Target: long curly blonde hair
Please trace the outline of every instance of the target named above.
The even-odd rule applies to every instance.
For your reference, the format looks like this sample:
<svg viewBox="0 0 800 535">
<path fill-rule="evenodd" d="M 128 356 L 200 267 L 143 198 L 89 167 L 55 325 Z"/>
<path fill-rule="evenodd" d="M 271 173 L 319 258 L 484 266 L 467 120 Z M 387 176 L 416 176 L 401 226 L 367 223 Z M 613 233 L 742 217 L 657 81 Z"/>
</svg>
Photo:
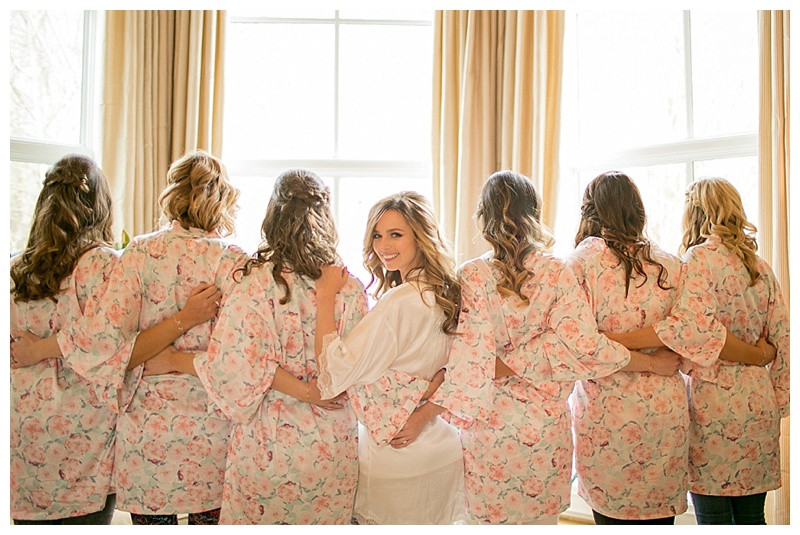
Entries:
<svg viewBox="0 0 800 535">
<path fill-rule="evenodd" d="M 364 265 L 371 274 L 371 279 L 367 288 L 377 281 L 377 286 L 373 296 L 379 297 L 385 292 L 403 282 L 399 271 L 387 271 L 373 247 L 373 238 L 378 221 L 385 212 L 393 210 L 401 214 L 412 231 L 416 243 L 422 257 L 422 265 L 418 268 L 412 269 L 407 277 L 410 281 L 416 279 L 424 282 L 423 290 L 429 290 L 433 292 L 437 304 L 446 315 L 441 329 L 448 334 L 454 334 L 457 327 L 461 289 L 455 271 L 455 262 L 449 245 L 443 238 L 429 201 L 417 192 L 404 191 L 387 197 L 377 202 L 370 210 L 364 239 L 363 250 Z"/>
<path fill-rule="evenodd" d="M 79 258 L 87 251 L 99 245 L 111 246 L 112 240 L 112 202 L 107 178 L 98 165 L 89 157 L 78 154 L 70 154 L 63 157 L 47 171 L 35 208 L 33 220 L 26 247 L 10 270 L 15 301 L 28 301 L 49 298 L 54 300 L 60 289 L 62 280 L 71 274 Z"/>
<path fill-rule="evenodd" d="M 500 269 L 501 277 L 496 286 L 497 291 L 504 296 L 515 295 L 524 303 L 528 304 L 528 299 L 522 292 L 522 287 L 532 274 L 524 265 L 526 259 L 530 254 L 541 252 L 552 246 L 555 241 L 541 222 L 541 199 L 531 180 L 519 173 L 508 170 L 496 172 L 489 177 L 483 187 L 476 214 L 477 220 L 483 236 L 493 248 L 492 264 Z"/>
<path fill-rule="evenodd" d="M 287 270 L 314 280 L 322 275 L 321 267 L 342 261 L 337 253 L 338 235 L 330 205 L 330 190 L 315 173 L 300 168 L 283 172 L 276 180 L 261 228 L 262 241 L 256 253 L 236 272 L 246 277 L 254 267 L 262 265 L 269 261 L 273 262 L 272 273 L 276 282 L 285 292 L 279 303 L 286 304 L 291 298 L 291 290 L 283 274 Z"/>
<path fill-rule="evenodd" d="M 188 153 L 172 163 L 167 174 L 167 185 L 159 197 L 159 204 L 162 210 L 162 224 L 176 219 L 186 228 L 192 227 L 209 231 L 218 230 L 222 236 L 233 234 L 235 227 L 235 218 L 238 206 L 239 191 L 231 184 L 225 167 L 219 159 L 203 150 L 197 150 Z"/>
<path fill-rule="evenodd" d="M 648 278 L 643 264 L 649 264 L 658 267 L 657 284 L 664 291 L 672 288 L 667 281 L 668 272 L 665 266 L 651 256 L 652 244 L 644 235 L 646 220 L 644 205 L 638 188 L 629 176 L 619 171 L 609 171 L 596 177 L 585 189 L 581 209 L 581 218 L 575 240 L 576 246 L 587 237 L 592 236 L 603 239 L 610 250 L 617 258 L 625 271 L 625 294 L 627 298 L 631 279 L 637 274 L 643 277 L 640 287 Z"/>
<path fill-rule="evenodd" d="M 741 259 L 750 277 L 749 286 L 754 285 L 761 275 L 758 269 L 758 259 L 756 254 L 758 247 L 755 237 L 757 228 L 747 220 L 739 193 L 731 183 L 721 177 L 703 177 L 690 184 L 685 195 L 685 208 L 683 218 L 684 233 L 681 248 L 681 255 L 691 247 L 703 243 L 712 235 L 718 235 L 725 247 Z"/>
</svg>

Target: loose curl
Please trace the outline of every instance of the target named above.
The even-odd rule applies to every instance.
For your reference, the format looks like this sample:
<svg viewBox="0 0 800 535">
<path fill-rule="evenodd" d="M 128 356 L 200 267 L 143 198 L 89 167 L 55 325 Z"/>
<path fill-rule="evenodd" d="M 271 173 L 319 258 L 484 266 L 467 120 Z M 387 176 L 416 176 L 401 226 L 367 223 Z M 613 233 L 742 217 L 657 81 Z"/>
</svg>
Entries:
<svg viewBox="0 0 800 535">
<path fill-rule="evenodd" d="M 533 274 L 525 266 L 525 261 L 530 254 L 542 252 L 552 246 L 555 240 L 541 223 L 541 199 L 532 182 L 525 176 L 514 171 L 506 170 L 496 172 L 489 177 L 483 187 L 476 214 L 479 226 L 484 237 L 493 248 L 492 264 L 500 269 L 501 277 L 496 286 L 497 291 L 504 296 L 516 295 L 525 305 L 530 301 L 522 292 L 522 287 Z"/>
<path fill-rule="evenodd" d="M 323 266 L 341 262 L 337 252 L 338 236 L 330 206 L 330 193 L 328 188 L 316 174 L 308 170 L 296 169 L 284 172 L 277 178 L 261 228 L 262 242 L 257 251 L 235 274 L 248 275 L 253 268 L 269 261 L 273 263 L 272 272 L 274 279 L 285 292 L 279 303 L 286 304 L 291 298 L 291 290 L 283 274 L 287 270 L 314 280 L 321 276 Z"/>
<path fill-rule="evenodd" d="M 731 183 L 721 177 L 703 177 L 692 183 L 686 191 L 683 221 L 684 234 L 681 246 L 681 255 L 691 247 L 703 243 L 712 235 L 718 235 L 724 245 L 741 259 L 750 277 L 749 287 L 754 285 L 761 276 L 758 267 L 758 259 L 756 254 L 758 247 L 755 237 L 757 228 L 747 220 L 739 193 Z"/>
<path fill-rule="evenodd" d="M 198 228 L 207 231 L 218 230 L 223 236 L 232 234 L 235 229 L 235 217 L 238 207 L 239 192 L 230 182 L 225 167 L 218 158 L 202 150 L 198 150 L 186 154 L 171 164 L 167 174 L 167 185 L 159 197 L 159 204 L 162 210 L 162 224 L 176 219 L 186 228 Z"/>
<path fill-rule="evenodd" d="M 447 334 L 455 334 L 458 320 L 461 290 L 455 271 L 455 263 L 449 247 L 442 236 L 431 206 L 425 197 L 415 192 L 406 191 L 389 196 L 376 203 L 370 210 L 364 239 L 363 252 L 364 265 L 372 276 L 367 289 L 377 280 L 378 284 L 373 296 L 377 298 L 387 291 L 403 282 L 399 271 L 387 271 L 373 247 L 373 237 L 378 221 L 385 212 L 393 210 L 401 214 L 411 229 L 416 243 L 422 257 L 422 265 L 411 270 L 407 276 L 408 280 L 419 280 L 425 285 L 421 290 L 429 290 L 433 292 L 437 304 L 446 315 L 441 329 Z"/>
<path fill-rule="evenodd" d="M 29 301 L 48 298 L 54 300 L 64 279 L 72 273 L 79 258 L 87 251 L 99 245 L 111 246 L 112 238 L 112 202 L 107 178 L 97 164 L 89 157 L 78 154 L 69 154 L 60 159 L 46 172 L 43 187 L 36 203 L 33 220 L 27 244 L 18 261 L 14 262 L 10 271 L 14 286 L 13 291 L 15 301 Z"/>
<path fill-rule="evenodd" d="M 637 274 L 644 277 L 639 287 L 648 280 L 643 264 L 650 264 L 658 267 L 657 285 L 662 289 L 667 290 L 673 288 L 667 283 L 668 273 L 666 267 L 651 256 L 652 243 L 643 234 L 646 222 L 646 217 L 644 207 L 639 190 L 631 178 L 622 172 L 610 171 L 597 176 L 587 187 L 584 193 L 581 209 L 581 219 L 575 241 L 576 246 L 586 238 L 590 236 L 602 238 L 625 269 L 625 296 L 627 297 L 631 279 Z"/>
</svg>

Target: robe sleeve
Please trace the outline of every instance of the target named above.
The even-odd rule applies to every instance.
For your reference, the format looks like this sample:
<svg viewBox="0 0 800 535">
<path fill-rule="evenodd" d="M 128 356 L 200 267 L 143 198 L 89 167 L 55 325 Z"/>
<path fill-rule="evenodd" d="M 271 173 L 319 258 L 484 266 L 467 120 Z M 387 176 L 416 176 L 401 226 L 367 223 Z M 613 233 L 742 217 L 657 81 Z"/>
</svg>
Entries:
<svg viewBox="0 0 800 535">
<path fill-rule="evenodd" d="M 709 267 L 697 250 L 693 249 L 687 253 L 685 261 L 682 266 L 679 297 L 669 316 L 653 326 L 658 337 L 667 347 L 701 367 L 711 367 L 717 360 L 725 342 L 726 334 L 725 326 L 716 319 L 717 303 L 713 290 L 713 275 Z"/>
<path fill-rule="evenodd" d="M 114 265 L 104 291 L 98 299 L 88 301 L 83 319 L 58 334 L 58 342 L 63 355 L 71 355 L 73 366 L 79 374 L 91 381 L 119 388 L 122 386 L 125 373 L 135 341 L 138 336 L 139 312 L 142 306 L 142 286 L 138 268 L 141 258 L 137 251 L 126 251 Z"/>
<path fill-rule="evenodd" d="M 470 426 L 474 420 L 488 421 L 493 408 L 496 347 L 494 320 L 485 286 L 485 281 L 478 266 L 467 263 L 460 272 L 461 292 L 461 307 L 456 335 L 453 340 L 446 369 L 445 380 L 432 397 L 431 401 L 445 408 L 455 417 L 450 422 L 465 428 Z"/>
<path fill-rule="evenodd" d="M 534 385 L 543 381 L 571 381 L 604 377 L 627 365 L 630 360 L 630 351 L 600 334 L 592 311 L 584 293 L 570 268 L 564 265 L 558 274 L 555 299 L 547 315 L 547 330 L 510 349 L 503 359 L 508 366 L 524 380 Z"/>
<path fill-rule="evenodd" d="M 274 304 L 270 296 L 274 294 L 263 287 L 255 274 L 251 273 L 239 283 L 232 285 L 228 294 L 224 295 L 217 321 L 207 351 L 196 355 L 194 362 L 198 377 L 205 388 L 212 408 L 220 411 L 224 417 L 238 423 L 247 423 L 257 414 L 265 396 L 271 386 L 281 359 L 280 344 L 273 317 Z"/>
<path fill-rule="evenodd" d="M 790 354 L 789 313 L 784 301 L 781 290 L 771 269 L 765 266 L 767 272 L 769 296 L 765 330 L 763 334 L 769 343 L 777 348 L 777 354 L 775 360 L 768 365 L 770 381 L 773 385 L 777 404 L 781 417 L 788 417 L 790 410 L 789 395 L 790 383 L 789 362 Z"/>
</svg>

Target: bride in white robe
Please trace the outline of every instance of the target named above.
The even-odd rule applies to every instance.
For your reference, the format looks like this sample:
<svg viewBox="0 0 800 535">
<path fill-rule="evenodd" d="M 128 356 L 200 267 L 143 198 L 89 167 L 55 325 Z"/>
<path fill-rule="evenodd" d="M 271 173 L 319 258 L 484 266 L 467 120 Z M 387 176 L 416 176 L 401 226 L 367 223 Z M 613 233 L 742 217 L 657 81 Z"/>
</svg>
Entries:
<svg viewBox="0 0 800 535">
<path fill-rule="evenodd" d="M 418 194 L 406 192 L 392 196 L 376 204 L 370 213 L 365 249 L 365 263 L 380 280 L 377 304 L 344 339 L 336 333 L 332 320 L 333 298 L 348 274 L 341 266 L 324 269 L 322 278 L 317 281 L 317 343 L 320 371 L 318 383 L 322 396 L 331 398 L 346 391 L 359 418 L 359 475 L 354 516 L 359 523 L 382 524 L 451 524 L 467 522 L 462 450 L 457 429 L 438 417 L 408 435 L 408 442 L 393 446 L 388 443 L 406 423 L 408 417 L 422 400 L 431 381 L 447 361 L 457 314 L 459 289 L 452 261 L 441 239 L 428 202 Z"/>
</svg>

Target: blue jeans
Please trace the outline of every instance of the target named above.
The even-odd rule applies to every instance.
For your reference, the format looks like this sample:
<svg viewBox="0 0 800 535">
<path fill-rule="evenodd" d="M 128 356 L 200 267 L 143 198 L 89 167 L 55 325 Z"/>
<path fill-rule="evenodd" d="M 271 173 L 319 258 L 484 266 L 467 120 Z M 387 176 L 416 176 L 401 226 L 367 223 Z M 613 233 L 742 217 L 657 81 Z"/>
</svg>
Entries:
<svg viewBox="0 0 800 535">
<path fill-rule="evenodd" d="M 745 496 L 715 496 L 698 494 L 691 492 L 691 498 L 694 506 L 697 523 L 702 525 L 719 524 L 728 524 L 765 525 L 764 508 L 766 493 L 762 493 Z"/>
</svg>

